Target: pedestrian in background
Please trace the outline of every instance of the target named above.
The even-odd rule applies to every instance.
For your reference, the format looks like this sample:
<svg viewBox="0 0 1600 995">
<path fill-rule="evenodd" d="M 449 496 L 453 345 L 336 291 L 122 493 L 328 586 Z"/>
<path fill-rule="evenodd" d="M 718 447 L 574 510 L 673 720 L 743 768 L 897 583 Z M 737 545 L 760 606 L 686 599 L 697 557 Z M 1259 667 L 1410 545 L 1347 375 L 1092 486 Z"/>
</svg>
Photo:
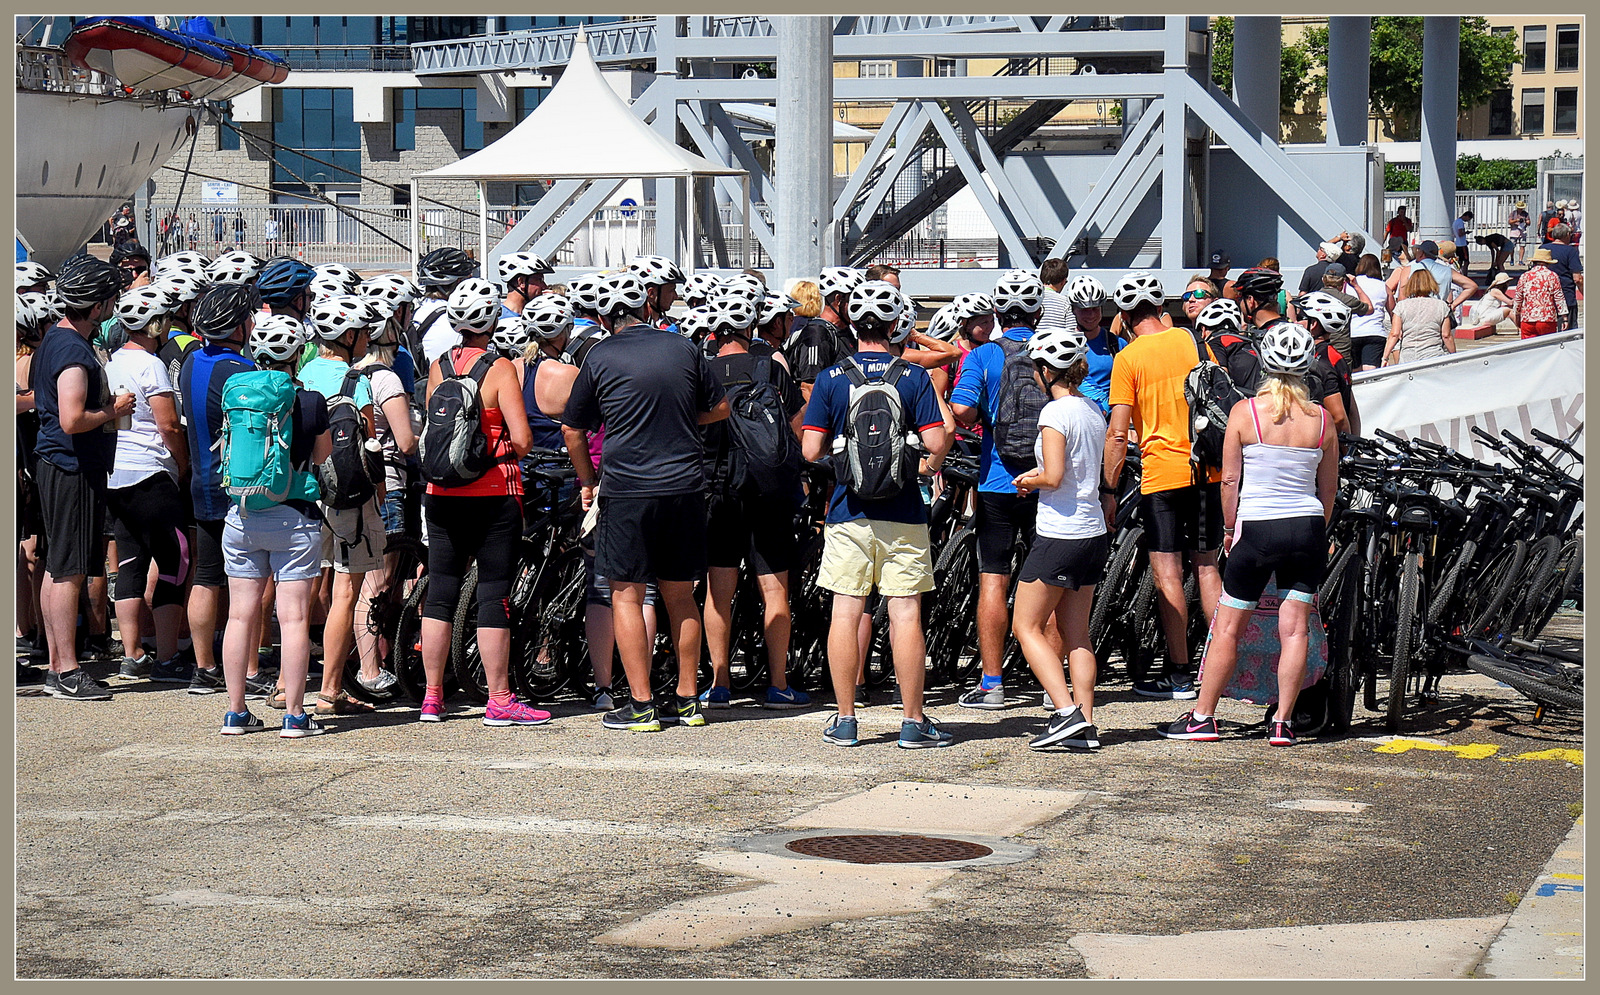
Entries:
<svg viewBox="0 0 1600 995">
<path fill-rule="evenodd" d="M 1451 306 L 1437 296 L 1439 288 L 1432 274 L 1426 269 L 1414 268 L 1406 284 L 1406 296 L 1392 308 L 1391 328 L 1383 358 L 1384 365 L 1412 362 L 1443 355 L 1456 351 L 1451 328 Z"/>
<path fill-rule="evenodd" d="M 1530 267 L 1518 282 L 1512 298 L 1511 319 L 1519 328 L 1521 338 L 1526 339 L 1552 333 L 1562 329 L 1567 317 L 1568 307 L 1559 278 L 1553 268 L 1554 259 L 1548 247 L 1541 247 L 1535 251 L 1530 261 Z"/>
</svg>

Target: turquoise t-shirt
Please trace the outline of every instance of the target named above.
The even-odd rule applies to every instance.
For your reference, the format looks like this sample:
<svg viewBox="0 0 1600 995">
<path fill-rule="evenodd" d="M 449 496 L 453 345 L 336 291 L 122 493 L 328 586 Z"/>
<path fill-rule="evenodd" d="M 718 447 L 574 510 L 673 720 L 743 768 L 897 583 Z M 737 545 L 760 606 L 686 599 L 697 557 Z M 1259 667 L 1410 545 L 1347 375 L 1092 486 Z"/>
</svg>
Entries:
<svg viewBox="0 0 1600 995">
<path fill-rule="evenodd" d="M 299 379 L 304 387 L 321 394 L 330 401 L 340 393 L 345 375 L 351 367 L 342 360 L 319 356 L 304 365 L 300 370 Z M 370 386 L 365 376 L 355 382 L 354 399 L 358 407 L 365 407 L 372 404 Z"/>
</svg>

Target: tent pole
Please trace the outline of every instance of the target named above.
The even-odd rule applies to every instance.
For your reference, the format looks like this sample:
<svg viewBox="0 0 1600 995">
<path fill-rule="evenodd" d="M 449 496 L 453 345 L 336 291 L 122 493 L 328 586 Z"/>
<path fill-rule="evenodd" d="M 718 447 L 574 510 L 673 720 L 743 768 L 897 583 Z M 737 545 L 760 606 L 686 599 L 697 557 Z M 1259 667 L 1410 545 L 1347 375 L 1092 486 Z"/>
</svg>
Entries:
<svg viewBox="0 0 1600 995">
<path fill-rule="evenodd" d="M 486 182 L 481 180 L 477 184 L 479 215 L 479 244 L 478 261 L 481 273 L 487 278 L 487 246 L 488 236 L 487 211 Z"/>
<path fill-rule="evenodd" d="M 699 220 L 696 211 L 696 177 L 691 174 L 685 178 L 687 189 L 687 215 L 685 229 L 687 243 L 685 256 L 689 261 L 691 267 L 696 266 L 698 259 L 697 249 L 698 245 L 697 233 Z"/>
<path fill-rule="evenodd" d="M 748 172 L 742 178 L 742 226 L 740 252 L 745 268 L 754 268 L 754 262 L 751 249 L 751 219 L 750 180 Z"/>
<path fill-rule="evenodd" d="M 410 203 L 411 265 L 413 281 L 417 279 L 420 262 L 420 202 L 418 198 L 418 182 L 414 177 L 410 182 Z"/>
</svg>

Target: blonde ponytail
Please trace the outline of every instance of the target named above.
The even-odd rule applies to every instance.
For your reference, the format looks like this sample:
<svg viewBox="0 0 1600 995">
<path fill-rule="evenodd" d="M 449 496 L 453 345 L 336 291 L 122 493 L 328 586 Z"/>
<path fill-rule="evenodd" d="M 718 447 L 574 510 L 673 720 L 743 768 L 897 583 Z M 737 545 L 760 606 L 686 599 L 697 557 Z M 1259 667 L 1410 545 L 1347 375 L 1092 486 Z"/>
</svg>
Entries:
<svg viewBox="0 0 1600 995">
<path fill-rule="evenodd" d="M 1286 419 L 1292 407 L 1297 407 L 1308 414 L 1311 410 L 1311 404 L 1303 377 L 1283 373 L 1264 371 L 1257 397 L 1267 400 L 1266 407 L 1272 422 L 1277 423 Z"/>
</svg>

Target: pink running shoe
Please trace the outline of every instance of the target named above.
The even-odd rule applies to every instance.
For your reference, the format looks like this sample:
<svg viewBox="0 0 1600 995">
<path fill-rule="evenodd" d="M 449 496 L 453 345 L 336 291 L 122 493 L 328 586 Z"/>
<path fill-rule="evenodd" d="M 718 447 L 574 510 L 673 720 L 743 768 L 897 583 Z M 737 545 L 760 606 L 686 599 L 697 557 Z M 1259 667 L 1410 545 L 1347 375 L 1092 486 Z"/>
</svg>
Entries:
<svg viewBox="0 0 1600 995">
<path fill-rule="evenodd" d="M 425 700 L 421 707 L 419 720 L 423 722 L 442 722 L 444 718 L 444 707 L 442 701 Z"/>
<path fill-rule="evenodd" d="M 544 724 L 552 719 L 549 712 L 533 708 L 513 698 L 507 705 L 500 705 L 491 700 L 487 705 L 483 721 L 484 726 L 535 725 Z"/>
</svg>

